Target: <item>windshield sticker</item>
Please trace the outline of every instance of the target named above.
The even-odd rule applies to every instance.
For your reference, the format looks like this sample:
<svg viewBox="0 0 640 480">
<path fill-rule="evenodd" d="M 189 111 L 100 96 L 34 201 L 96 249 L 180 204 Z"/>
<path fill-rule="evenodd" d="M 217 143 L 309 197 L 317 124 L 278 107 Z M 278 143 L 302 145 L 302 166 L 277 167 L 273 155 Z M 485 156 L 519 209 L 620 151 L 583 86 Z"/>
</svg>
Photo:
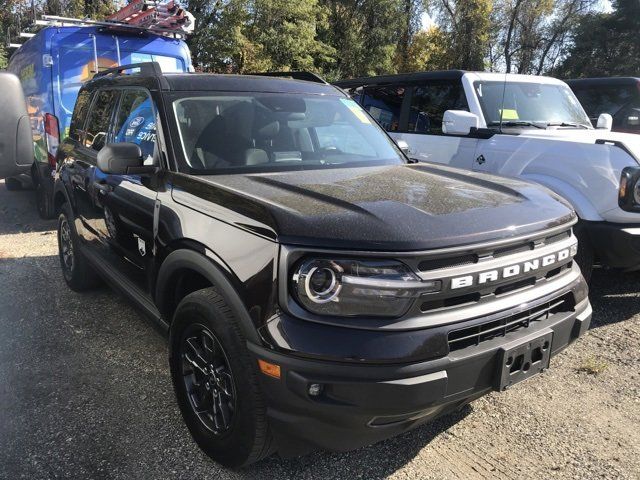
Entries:
<svg viewBox="0 0 640 480">
<path fill-rule="evenodd" d="M 341 102 L 348 107 L 351 112 L 359 119 L 361 123 L 366 124 L 371 124 L 370 120 L 366 114 L 358 104 L 353 100 L 341 98 Z"/>
<path fill-rule="evenodd" d="M 519 120 L 519 115 L 516 109 L 501 109 L 500 108 L 499 113 L 501 116 L 502 120 Z"/>
</svg>

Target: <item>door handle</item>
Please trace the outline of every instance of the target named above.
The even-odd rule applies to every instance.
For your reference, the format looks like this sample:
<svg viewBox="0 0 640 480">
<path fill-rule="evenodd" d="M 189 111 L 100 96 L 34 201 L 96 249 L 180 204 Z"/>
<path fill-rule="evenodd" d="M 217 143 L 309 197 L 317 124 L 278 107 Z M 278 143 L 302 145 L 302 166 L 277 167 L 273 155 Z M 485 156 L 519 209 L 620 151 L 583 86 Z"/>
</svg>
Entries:
<svg viewBox="0 0 640 480">
<path fill-rule="evenodd" d="M 104 195 L 111 192 L 111 187 L 107 184 L 98 182 L 94 182 L 94 187 L 97 191 L 99 194 Z"/>
</svg>

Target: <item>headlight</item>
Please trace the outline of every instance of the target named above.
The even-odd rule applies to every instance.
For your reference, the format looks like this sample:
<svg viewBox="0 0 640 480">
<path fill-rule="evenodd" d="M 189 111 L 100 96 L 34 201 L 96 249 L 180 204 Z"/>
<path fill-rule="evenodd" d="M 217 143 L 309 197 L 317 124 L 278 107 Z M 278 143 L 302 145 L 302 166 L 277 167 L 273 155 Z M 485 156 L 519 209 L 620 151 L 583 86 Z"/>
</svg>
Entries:
<svg viewBox="0 0 640 480">
<path fill-rule="evenodd" d="M 292 291 L 295 298 L 302 307 L 314 314 L 334 316 L 398 317 L 406 313 L 414 300 L 422 295 L 439 291 L 441 287 L 441 281 L 422 281 L 403 264 L 392 260 L 327 259 L 316 258 L 303 260 L 292 275 Z"/>
<path fill-rule="evenodd" d="M 640 167 L 627 167 L 623 169 L 620 182 L 619 193 L 619 205 L 624 211 L 640 212 Z"/>
</svg>

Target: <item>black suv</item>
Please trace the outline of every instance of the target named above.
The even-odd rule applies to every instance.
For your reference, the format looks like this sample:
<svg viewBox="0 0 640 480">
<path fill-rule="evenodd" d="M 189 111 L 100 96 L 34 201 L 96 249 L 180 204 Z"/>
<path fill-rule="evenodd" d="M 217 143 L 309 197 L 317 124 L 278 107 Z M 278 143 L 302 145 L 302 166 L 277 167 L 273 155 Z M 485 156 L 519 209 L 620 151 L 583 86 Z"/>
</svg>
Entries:
<svg viewBox="0 0 640 480">
<path fill-rule="evenodd" d="M 501 390 L 549 367 L 549 359 L 586 331 L 592 318 L 587 288 L 575 262 L 574 212 L 545 189 L 517 180 L 474 174 L 436 165 L 412 163 L 365 111 L 340 90 L 321 81 L 277 77 L 194 74 L 162 74 L 156 64 L 139 64 L 105 72 L 81 88 L 67 141 L 59 148 L 55 201 L 59 216 L 59 253 L 65 280 L 74 291 L 94 286 L 98 275 L 123 292 L 169 333 L 171 374 L 181 412 L 195 440 L 208 455 L 226 466 L 241 466 L 275 452 L 291 457 L 314 448 L 348 450 L 395 435 L 463 405 L 492 390 Z"/>
</svg>

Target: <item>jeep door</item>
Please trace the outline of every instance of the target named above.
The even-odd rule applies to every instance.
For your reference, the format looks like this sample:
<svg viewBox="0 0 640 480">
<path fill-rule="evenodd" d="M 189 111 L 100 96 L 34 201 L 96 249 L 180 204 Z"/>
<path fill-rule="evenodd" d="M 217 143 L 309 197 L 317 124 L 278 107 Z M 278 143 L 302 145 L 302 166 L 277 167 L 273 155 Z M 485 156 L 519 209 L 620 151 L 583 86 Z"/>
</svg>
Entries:
<svg viewBox="0 0 640 480">
<path fill-rule="evenodd" d="M 96 168 L 92 183 L 92 189 L 96 194 L 94 198 L 95 217 L 99 218 L 99 224 L 95 231 L 99 247 L 97 252 L 105 262 L 115 268 L 144 291 L 148 292 L 147 272 L 154 255 L 154 212 L 157 195 L 152 177 L 156 174 L 149 175 L 127 174 L 122 175 L 108 174 Z M 110 129 L 108 143 L 130 142 L 139 145 L 142 152 L 145 165 L 153 166 L 158 163 L 156 148 L 156 109 L 150 93 L 144 89 L 136 87 L 122 89 Z"/>
<path fill-rule="evenodd" d="M 442 121 L 445 110 L 469 110 L 462 83 L 458 80 L 426 80 L 417 84 L 372 86 L 364 88 L 361 103 L 385 128 L 397 140 L 405 140 L 410 148 L 410 156 L 419 160 L 446 164 L 462 168 L 470 168 L 477 144 L 477 138 L 462 136 L 443 135 Z"/>
</svg>

